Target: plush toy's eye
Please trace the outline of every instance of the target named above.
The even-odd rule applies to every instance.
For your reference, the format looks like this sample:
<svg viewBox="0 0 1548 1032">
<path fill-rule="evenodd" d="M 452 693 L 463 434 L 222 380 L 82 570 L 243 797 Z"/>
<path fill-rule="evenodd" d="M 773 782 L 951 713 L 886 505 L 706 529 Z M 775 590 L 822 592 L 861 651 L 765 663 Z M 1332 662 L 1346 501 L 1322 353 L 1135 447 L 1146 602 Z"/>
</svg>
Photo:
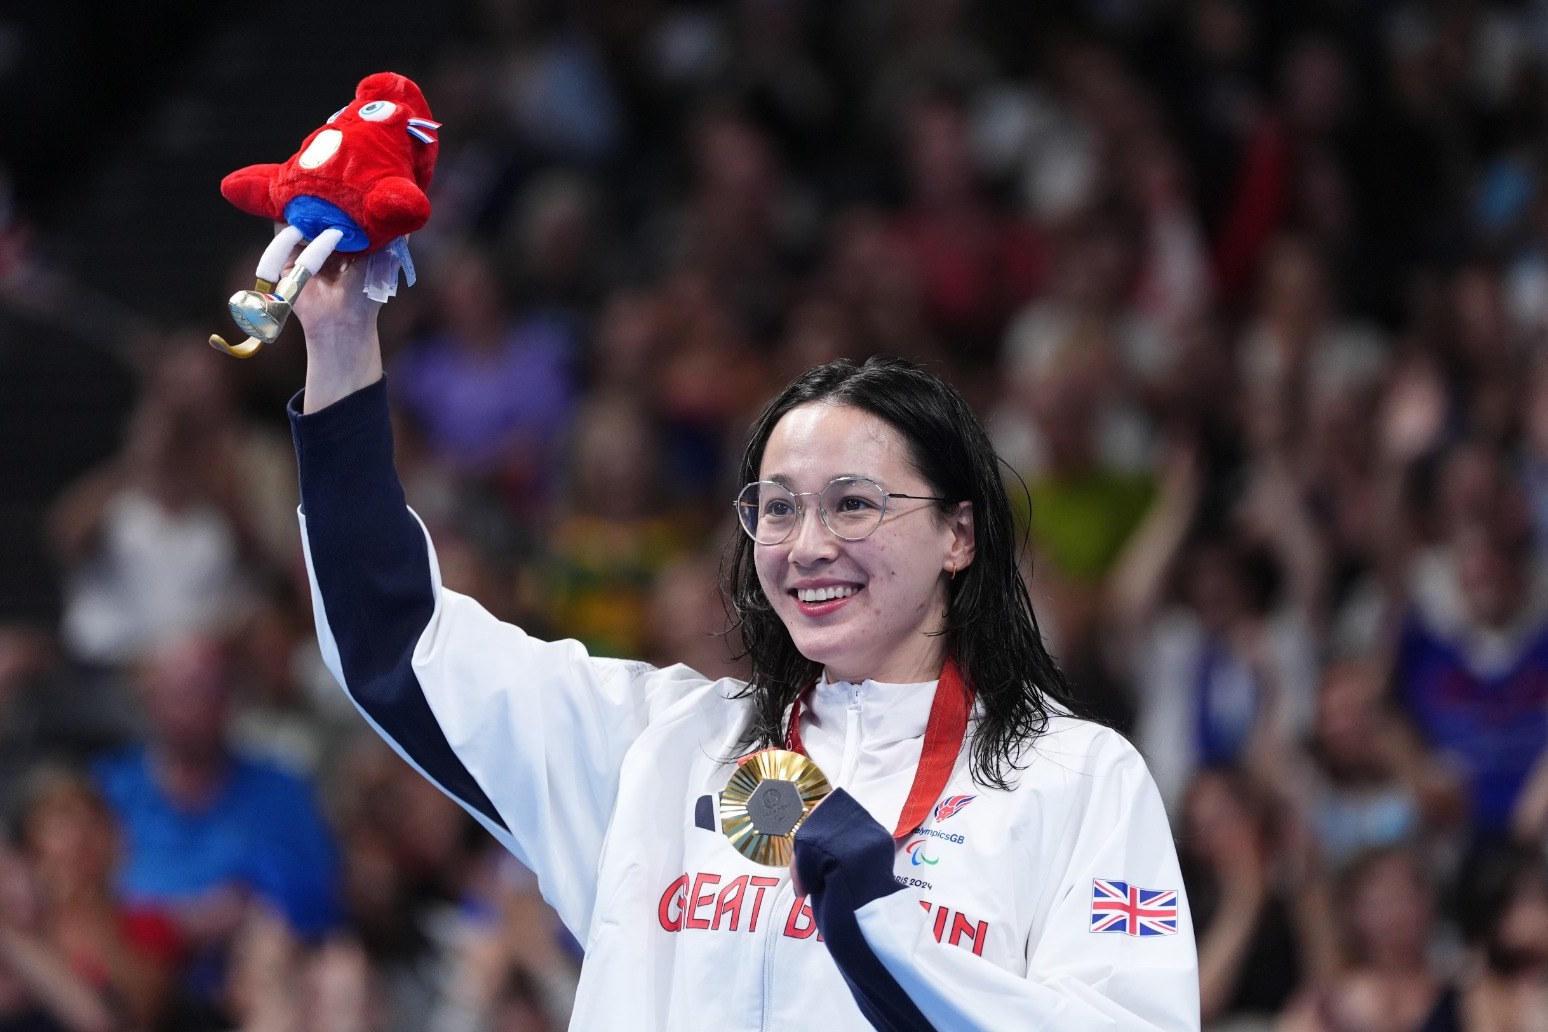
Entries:
<svg viewBox="0 0 1548 1032">
<path fill-rule="evenodd" d="M 379 100 L 371 102 L 363 106 L 358 112 L 360 117 L 369 121 L 382 121 L 390 117 L 396 109 L 396 105 L 392 102 Z"/>
<path fill-rule="evenodd" d="M 326 124 L 331 124 L 341 115 L 347 110 L 347 106 L 342 107 L 336 111 L 326 119 Z"/>
</svg>

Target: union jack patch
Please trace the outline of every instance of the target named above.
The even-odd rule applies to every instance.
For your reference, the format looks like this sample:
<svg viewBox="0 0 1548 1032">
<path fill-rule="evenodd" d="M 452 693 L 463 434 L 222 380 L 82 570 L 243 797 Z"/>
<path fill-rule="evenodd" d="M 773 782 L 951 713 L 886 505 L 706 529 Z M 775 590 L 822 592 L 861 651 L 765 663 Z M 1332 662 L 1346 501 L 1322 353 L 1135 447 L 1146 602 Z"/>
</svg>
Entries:
<svg viewBox="0 0 1548 1032">
<path fill-rule="evenodd" d="M 1126 882 L 1094 879 L 1090 932 L 1114 932 L 1137 936 L 1171 935 L 1177 933 L 1178 913 L 1178 895 L 1175 889 L 1152 890 L 1132 885 Z"/>
</svg>

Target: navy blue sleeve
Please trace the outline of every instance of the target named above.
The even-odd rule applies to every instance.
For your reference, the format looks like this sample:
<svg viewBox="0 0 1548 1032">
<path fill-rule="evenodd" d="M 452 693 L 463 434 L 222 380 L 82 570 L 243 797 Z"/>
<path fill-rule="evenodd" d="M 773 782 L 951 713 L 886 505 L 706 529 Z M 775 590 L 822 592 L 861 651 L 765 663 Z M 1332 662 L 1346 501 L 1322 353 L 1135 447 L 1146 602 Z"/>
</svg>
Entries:
<svg viewBox="0 0 1548 1032">
<path fill-rule="evenodd" d="M 814 917 L 826 944 L 862 1013 L 875 1028 L 884 1032 L 920 1032 L 934 1028 L 868 946 L 854 912 L 878 898 L 903 889 L 892 875 L 896 848 L 892 835 L 843 789 L 836 789 L 804 822 L 795 837 L 795 865 L 802 884 L 810 897 Z"/>
<path fill-rule="evenodd" d="M 407 507 L 395 467 L 385 378 L 312 414 L 301 414 L 299 393 L 290 403 L 289 412 L 300 474 L 300 491 L 311 567 L 338 653 L 346 690 L 377 726 L 444 790 L 499 827 L 506 827 L 491 801 L 454 752 L 432 712 L 410 664 L 414 650 L 435 609 L 435 598 L 429 552 L 422 528 Z"/>
</svg>

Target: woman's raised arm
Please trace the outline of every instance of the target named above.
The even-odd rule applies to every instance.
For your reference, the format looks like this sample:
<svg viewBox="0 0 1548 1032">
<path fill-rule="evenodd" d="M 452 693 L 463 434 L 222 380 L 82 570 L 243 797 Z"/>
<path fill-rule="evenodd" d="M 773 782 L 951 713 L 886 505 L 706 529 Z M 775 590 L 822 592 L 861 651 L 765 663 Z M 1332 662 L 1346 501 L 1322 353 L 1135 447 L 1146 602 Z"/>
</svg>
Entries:
<svg viewBox="0 0 1548 1032">
<path fill-rule="evenodd" d="M 352 260 L 336 254 L 326 262 L 295 300 L 294 313 L 304 328 L 308 362 L 302 413 L 311 414 L 382 378 L 383 368 L 376 320 L 382 305 L 363 293 L 367 260 Z"/>
</svg>

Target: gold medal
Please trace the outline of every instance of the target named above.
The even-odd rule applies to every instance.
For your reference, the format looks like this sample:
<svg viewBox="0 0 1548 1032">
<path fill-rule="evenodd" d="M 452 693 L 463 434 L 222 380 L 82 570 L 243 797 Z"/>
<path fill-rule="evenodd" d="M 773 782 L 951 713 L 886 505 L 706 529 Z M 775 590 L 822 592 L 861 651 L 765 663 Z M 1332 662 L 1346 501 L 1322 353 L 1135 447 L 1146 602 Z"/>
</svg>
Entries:
<svg viewBox="0 0 1548 1032">
<path fill-rule="evenodd" d="M 782 749 L 769 749 L 755 753 L 740 764 L 721 795 L 719 807 L 721 827 L 732 845 L 743 855 L 757 863 L 769 866 L 788 866 L 792 860 L 794 835 L 809 812 L 832 791 L 823 772 L 804 754 Z"/>
</svg>

